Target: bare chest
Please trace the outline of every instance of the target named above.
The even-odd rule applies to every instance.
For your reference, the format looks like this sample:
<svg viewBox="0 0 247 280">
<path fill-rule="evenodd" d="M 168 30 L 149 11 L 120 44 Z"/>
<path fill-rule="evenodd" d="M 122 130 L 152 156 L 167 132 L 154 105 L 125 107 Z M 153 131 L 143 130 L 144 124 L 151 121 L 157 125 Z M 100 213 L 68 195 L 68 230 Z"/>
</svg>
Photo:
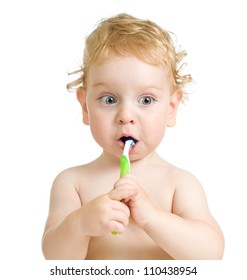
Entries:
<svg viewBox="0 0 247 280">
<path fill-rule="evenodd" d="M 169 255 L 156 245 L 151 238 L 146 235 L 143 231 L 139 229 L 131 223 L 123 234 L 119 234 L 114 236 L 110 233 L 104 236 L 95 238 L 91 238 L 89 245 L 86 259 L 91 260 L 149 260 L 163 260 L 172 259 Z"/>
<path fill-rule="evenodd" d="M 152 202 L 159 208 L 166 211 L 172 212 L 172 206 L 174 191 L 174 186 L 173 182 L 164 176 L 164 177 L 157 178 L 157 176 L 137 176 L 140 187 L 144 189 L 147 194 Z M 81 185 L 79 192 L 82 202 L 82 204 L 86 204 L 94 199 L 99 196 L 107 193 L 111 191 L 114 187 L 115 182 L 119 179 L 115 176 L 107 177 L 101 176 L 103 177 L 97 177 L 92 180 L 85 181 L 79 184 Z"/>
<path fill-rule="evenodd" d="M 145 232 L 130 221 L 130 223 L 123 234 L 119 234 L 114 236 L 110 233 L 100 237 L 91 237 L 89 245 L 86 259 L 107 259 L 111 260 L 116 259 L 122 260 L 161 259 L 171 259 L 171 257 L 158 246 Z M 172 206 L 174 190 L 172 182 L 166 177 L 150 176 L 150 173 L 149 176 L 139 176 L 138 181 L 140 185 L 145 191 L 155 206 L 164 211 L 172 212 Z M 88 183 L 87 187 L 81 187 L 80 194 L 83 199 L 83 204 L 89 202 L 100 195 L 107 193 L 112 189 L 117 178 L 107 176 L 109 177 L 99 177 Z"/>
</svg>

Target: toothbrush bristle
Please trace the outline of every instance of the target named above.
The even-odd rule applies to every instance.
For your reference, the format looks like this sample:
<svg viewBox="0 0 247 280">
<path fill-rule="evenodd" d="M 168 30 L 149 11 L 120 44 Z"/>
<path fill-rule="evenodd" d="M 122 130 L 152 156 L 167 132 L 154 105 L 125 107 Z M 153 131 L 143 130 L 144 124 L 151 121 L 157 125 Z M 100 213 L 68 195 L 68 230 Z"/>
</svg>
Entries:
<svg viewBox="0 0 247 280">
<path fill-rule="evenodd" d="M 131 145 L 129 146 L 134 147 L 137 142 L 138 141 L 133 138 L 129 136 L 130 137 L 121 137 L 121 141 L 124 143 L 127 141 L 131 140 Z"/>
<path fill-rule="evenodd" d="M 129 145 L 133 148 L 135 146 L 136 142 L 132 140 L 131 145 Z"/>
</svg>

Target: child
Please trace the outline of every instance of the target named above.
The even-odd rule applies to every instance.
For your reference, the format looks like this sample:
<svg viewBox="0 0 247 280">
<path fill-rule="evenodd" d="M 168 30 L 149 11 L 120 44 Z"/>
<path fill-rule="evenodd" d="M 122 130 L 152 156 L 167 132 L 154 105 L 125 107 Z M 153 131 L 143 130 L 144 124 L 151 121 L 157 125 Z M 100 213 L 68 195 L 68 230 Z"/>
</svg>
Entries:
<svg viewBox="0 0 247 280">
<path fill-rule="evenodd" d="M 160 143 L 167 127 L 175 126 L 177 109 L 184 96 L 184 86 L 191 81 L 191 75 L 181 75 L 179 65 L 186 54 L 183 50 L 177 52 L 168 33 L 152 22 L 138 19 L 126 14 L 121 14 L 101 22 L 94 32 L 87 38 L 84 55 L 83 67 L 79 72 L 81 77 L 67 86 L 77 88 L 77 98 L 81 105 L 83 114 L 83 123 L 90 126 L 93 137 L 103 150 L 102 154 L 92 162 L 63 171 L 55 180 L 51 191 L 50 208 L 42 242 L 45 259 L 201 259 L 221 259 L 223 255 L 224 239 L 221 230 L 209 211 L 205 195 L 201 185 L 193 175 L 170 164 L 161 158 L 155 150 Z M 123 152 L 124 143 L 127 137 L 133 138 L 137 144 L 130 150 L 131 172 L 119 179 L 119 160 Z M 113 236 L 114 231 L 119 234 Z"/>
</svg>

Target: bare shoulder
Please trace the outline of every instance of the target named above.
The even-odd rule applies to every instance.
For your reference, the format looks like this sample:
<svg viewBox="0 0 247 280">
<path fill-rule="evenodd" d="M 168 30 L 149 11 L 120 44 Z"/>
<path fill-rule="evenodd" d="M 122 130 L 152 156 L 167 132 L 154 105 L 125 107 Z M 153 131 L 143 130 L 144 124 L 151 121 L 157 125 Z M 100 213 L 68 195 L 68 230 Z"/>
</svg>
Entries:
<svg viewBox="0 0 247 280">
<path fill-rule="evenodd" d="M 82 200 L 79 194 L 79 179 L 81 174 L 85 173 L 85 166 L 75 166 L 62 171 L 56 176 L 52 185 L 50 196 L 50 200 L 49 213 L 46 225 L 46 229 L 59 222 L 67 216 L 68 214 L 82 206 Z"/>
<path fill-rule="evenodd" d="M 209 213 L 208 205 L 206 195 L 203 187 L 199 180 L 191 173 L 183 169 L 176 167 L 172 165 L 169 165 L 169 172 L 171 181 L 173 185 L 174 190 L 173 207 L 173 212 L 178 215 L 184 217 L 191 218 L 191 216 L 195 217 L 197 214 L 204 213 L 204 214 Z"/>
<path fill-rule="evenodd" d="M 173 201 L 173 213 L 177 215 L 186 219 L 193 220 L 199 220 L 209 225 L 215 229 L 220 235 L 224 240 L 223 234 L 217 222 L 214 218 L 209 209 L 206 194 L 202 185 L 199 181 L 194 175 L 189 172 L 179 168 L 172 167 L 172 173 L 173 178 L 175 175 L 174 183 L 175 181 L 175 187 Z"/>
<path fill-rule="evenodd" d="M 171 176 L 175 183 L 175 185 L 176 191 L 180 191 L 184 190 L 185 191 L 189 191 L 190 188 L 195 189 L 193 188 L 203 189 L 202 185 L 195 175 L 183 169 L 170 165 L 170 172 Z"/>
<path fill-rule="evenodd" d="M 71 167 L 60 172 L 55 178 L 53 183 L 53 187 L 57 188 L 62 187 L 67 187 L 72 185 L 76 188 L 77 183 L 78 179 L 82 174 L 85 168 L 82 164 L 81 166 L 77 166 Z"/>
<path fill-rule="evenodd" d="M 202 186 L 198 179 L 191 173 L 181 168 L 175 166 L 163 160 L 161 165 L 160 165 L 162 169 L 171 182 L 174 188 L 174 191 L 178 192 L 179 191 L 183 191 L 181 190 L 187 191 L 191 188 L 197 188 L 202 190 Z"/>
<path fill-rule="evenodd" d="M 80 183 L 83 178 L 85 179 L 89 176 L 90 170 L 90 164 L 86 164 L 84 165 L 80 165 L 72 167 L 69 168 L 64 170 L 57 175 L 54 180 L 52 188 L 52 191 L 64 191 L 67 189 L 74 189 L 75 191 L 79 191 L 79 189 Z"/>
<path fill-rule="evenodd" d="M 201 220 L 210 224 L 216 228 L 218 228 L 217 224 L 210 212 L 205 191 L 202 185 L 198 179 L 194 175 L 187 171 L 173 166 L 171 169 L 171 173 L 174 180 L 174 184 L 175 184 L 174 188 L 173 209 L 173 213 L 184 218 L 191 219 Z"/>
</svg>

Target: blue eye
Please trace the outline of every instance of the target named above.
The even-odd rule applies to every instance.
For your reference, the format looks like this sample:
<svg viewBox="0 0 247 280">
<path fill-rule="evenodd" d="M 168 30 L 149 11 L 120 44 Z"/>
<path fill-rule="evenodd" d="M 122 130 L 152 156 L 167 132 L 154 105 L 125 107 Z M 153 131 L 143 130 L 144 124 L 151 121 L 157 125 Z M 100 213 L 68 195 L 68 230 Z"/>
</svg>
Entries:
<svg viewBox="0 0 247 280">
<path fill-rule="evenodd" d="M 150 105 L 154 102 L 154 98 L 149 96 L 145 96 L 143 97 L 139 100 L 139 104 L 140 103 L 143 105 L 147 105 L 145 106 Z"/>
<path fill-rule="evenodd" d="M 109 95 L 105 95 L 107 96 L 104 96 L 101 98 L 103 102 L 104 103 L 108 105 L 111 105 L 117 103 L 117 101 L 115 97 Z"/>
</svg>

